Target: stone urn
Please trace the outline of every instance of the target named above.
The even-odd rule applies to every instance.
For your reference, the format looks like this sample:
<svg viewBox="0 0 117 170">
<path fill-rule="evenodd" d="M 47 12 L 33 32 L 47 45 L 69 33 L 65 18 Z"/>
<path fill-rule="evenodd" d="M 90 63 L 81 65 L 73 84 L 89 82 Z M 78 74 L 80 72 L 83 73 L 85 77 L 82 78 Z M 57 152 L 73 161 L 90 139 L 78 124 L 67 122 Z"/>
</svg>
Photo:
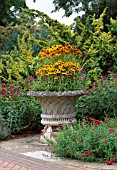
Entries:
<svg viewBox="0 0 117 170">
<path fill-rule="evenodd" d="M 76 90 L 72 91 L 65 91 L 61 92 L 49 91 L 30 91 L 26 94 L 29 96 L 39 97 L 38 98 L 41 105 L 42 112 L 41 117 L 41 122 L 45 127 L 43 131 L 43 133 L 40 139 L 41 139 L 43 143 L 44 139 L 49 139 L 49 141 L 52 137 L 53 129 L 59 125 L 65 124 L 68 123 L 73 123 L 76 121 L 75 116 L 74 110 L 76 99 L 80 96 L 86 94 L 86 92 L 82 90 Z"/>
</svg>

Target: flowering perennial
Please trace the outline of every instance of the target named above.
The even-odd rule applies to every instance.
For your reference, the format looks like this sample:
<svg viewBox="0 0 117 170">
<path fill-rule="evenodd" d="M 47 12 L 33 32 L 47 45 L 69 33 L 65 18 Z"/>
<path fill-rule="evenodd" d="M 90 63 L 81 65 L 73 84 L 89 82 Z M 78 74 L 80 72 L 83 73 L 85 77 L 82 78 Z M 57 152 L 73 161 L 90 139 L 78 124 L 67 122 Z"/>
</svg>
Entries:
<svg viewBox="0 0 117 170">
<path fill-rule="evenodd" d="M 65 56 L 69 54 L 72 54 L 73 56 L 77 56 L 77 55 L 81 57 L 82 55 L 81 51 L 75 47 L 70 46 L 72 45 L 66 44 L 65 46 L 61 45 L 52 46 L 51 48 L 46 49 L 40 53 L 41 57 L 40 60 L 42 60 L 47 57 L 49 58 L 47 59 L 50 59 L 57 56 L 62 56 L 64 53 Z"/>
<path fill-rule="evenodd" d="M 75 71 L 79 71 L 79 65 L 80 67 L 79 63 L 72 63 L 71 61 L 65 62 L 61 61 L 63 60 L 59 60 L 54 64 L 45 64 L 42 68 L 38 69 L 38 72 L 37 70 L 36 75 L 40 75 L 41 76 L 45 75 L 46 76 L 50 75 L 54 75 L 55 79 L 59 78 L 58 77 L 67 75 L 68 76 L 73 75 L 77 72 Z"/>
<path fill-rule="evenodd" d="M 83 88 L 81 86 L 84 84 L 80 82 L 82 81 L 80 78 L 81 74 L 80 70 L 81 70 L 80 64 L 78 62 L 79 57 L 83 56 L 82 55 L 81 51 L 77 48 L 68 44 L 64 45 L 59 45 L 53 46 L 49 48 L 45 49 L 39 53 L 40 58 L 39 59 L 37 62 L 37 66 L 36 77 L 37 75 L 36 87 L 34 84 L 33 89 L 36 90 L 50 90 L 48 91 L 56 90 L 60 91 L 67 90 L 78 90 Z"/>
</svg>

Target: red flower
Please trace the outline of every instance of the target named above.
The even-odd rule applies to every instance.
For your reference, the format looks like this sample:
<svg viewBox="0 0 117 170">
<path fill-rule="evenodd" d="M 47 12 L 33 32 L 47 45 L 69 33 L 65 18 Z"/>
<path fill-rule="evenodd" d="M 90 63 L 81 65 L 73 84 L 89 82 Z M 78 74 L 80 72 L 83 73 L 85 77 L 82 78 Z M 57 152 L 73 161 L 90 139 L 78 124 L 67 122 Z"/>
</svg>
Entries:
<svg viewBox="0 0 117 170">
<path fill-rule="evenodd" d="M 93 118 L 91 117 L 87 119 L 90 121 L 93 121 Z"/>
<path fill-rule="evenodd" d="M 55 139 L 57 137 L 56 134 L 52 134 L 52 135 Z"/>
<path fill-rule="evenodd" d="M 89 157 L 92 153 L 92 151 L 87 151 L 85 152 Z"/>
<path fill-rule="evenodd" d="M 63 126 L 60 124 L 58 124 L 58 128 L 61 128 Z"/>
<path fill-rule="evenodd" d="M 57 125 L 59 126 L 56 128 L 57 132 L 60 128 L 61 130 L 62 125 L 60 124 Z"/>
<path fill-rule="evenodd" d="M 86 156 L 86 153 L 83 153 L 82 155 L 83 157 Z"/>
<path fill-rule="evenodd" d="M 72 119 L 69 119 L 69 123 L 73 122 L 72 121 Z"/>
<path fill-rule="evenodd" d="M 117 132 L 113 135 L 116 136 L 117 136 Z"/>
<path fill-rule="evenodd" d="M 100 138 L 96 138 L 96 140 L 100 140 Z"/>
<path fill-rule="evenodd" d="M 95 119 L 94 124 L 97 126 L 101 123 L 100 120 L 96 120 Z"/>
<path fill-rule="evenodd" d="M 112 162 L 108 160 L 106 161 L 106 165 L 112 165 Z"/>
<path fill-rule="evenodd" d="M 83 158 L 85 156 L 90 156 L 92 153 L 92 151 L 87 151 L 82 154 Z"/>
<path fill-rule="evenodd" d="M 105 139 L 104 141 L 105 145 L 107 142 Z"/>
<path fill-rule="evenodd" d="M 87 109 L 87 106 L 84 106 L 84 109 Z"/>
<path fill-rule="evenodd" d="M 116 158 L 110 158 L 110 161 L 114 163 L 116 162 Z"/>
<path fill-rule="evenodd" d="M 44 134 L 44 130 L 41 130 L 40 133 L 40 135 L 43 135 Z"/>
<path fill-rule="evenodd" d="M 114 130 L 114 128 L 109 128 L 109 132 L 112 133 Z"/>
<path fill-rule="evenodd" d="M 104 134 L 104 138 L 107 138 L 107 136 L 108 135 Z"/>
<path fill-rule="evenodd" d="M 83 139 L 82 138 L 78 138 L 78 141 L 83 141 Z"/>
</svg>

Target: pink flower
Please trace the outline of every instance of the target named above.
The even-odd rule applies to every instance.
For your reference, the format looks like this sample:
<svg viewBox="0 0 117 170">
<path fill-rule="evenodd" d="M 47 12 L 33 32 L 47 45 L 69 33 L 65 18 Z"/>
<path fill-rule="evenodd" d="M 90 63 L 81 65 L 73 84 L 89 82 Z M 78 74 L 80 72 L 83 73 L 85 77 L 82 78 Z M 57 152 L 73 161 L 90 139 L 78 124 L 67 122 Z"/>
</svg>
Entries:
<svg viewBox="0 0 117 170">
<path fill-rule="evenodd" d="M 107 78 L 103 76 L 100 76 L 101 81 L 102 80 L 105 80 Z"/>
<path fill-rule="evenodd" d="M 82 76 L 80 76 L 80 80 L 84 80 L 84 77 Z"/>
<path fill-rule="evenodd" d="M 2 87 L 6 87 L 7 85 L 8 84 L 2 83 Z"/>
<path fill-rule="evenodd" d="M 89 86 L 86 86 L 86 89 L 89 89 Z"/>
<path fill-rule="evenodd" d="M 4 88 L 3 87 L 0 91 L 4 97 L 7 96 L 6 89 Z"/>
<path fill-rule="evenodd" d="M 89 90 L 85 91 L 89 94 L 92 92 Z"/>
<path fill-rule="evenodd" d="M 30 76 L 27 81 L 28 82 L 30 82 L 35 79 L 34 78 L 33 76 Z"/>
<path fill-rule="evenodd" d="M 14 95 L 14 90 L 12 89 L 9 90 L 10 95 Z"/>
<path fill-rule="evenodd" d="M 95 88 L 99 85 L 95 82 L 93 84 L 94 89 Z"/>
<path fill-rule="evenodd" d="M 17 92 L 20 93 L 20 88 L 19 89 L 18 87 Z"/>
<path fill-rule="evenodd" d="M 102 82 L 102 86 L 106 88 L 108 88 L 107 84 L 103 83 Z"/>
<path fill-rule="evenodd" d="M 112 72 L 109 70 L 106 72 L 109 74 Z"/>
</svg>

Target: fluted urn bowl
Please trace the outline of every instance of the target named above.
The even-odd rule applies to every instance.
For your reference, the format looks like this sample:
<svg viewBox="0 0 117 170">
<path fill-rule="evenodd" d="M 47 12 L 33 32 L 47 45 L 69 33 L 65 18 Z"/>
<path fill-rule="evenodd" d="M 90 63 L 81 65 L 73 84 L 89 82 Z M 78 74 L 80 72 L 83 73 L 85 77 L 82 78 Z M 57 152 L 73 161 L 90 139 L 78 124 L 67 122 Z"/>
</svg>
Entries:
<svg viewBox="0 0 117 170">
<path fill-rule="evenodd" d="M 42 118 L 41 121 L 42 124 L 45 125 L 57 126 L 59 124 L 64 124 L 72 122 L 72 123 L 76 121 L 75 118 L 74 108 L 76 100 L 79 96 L 86 94 L 86 92 L 82 90 L 76 90 L 72 91 L 65 91 L 61 92 L 51 91 L 30 91 L 26 94 L 29 96 L 31 96 L 38 97 L 38 98 L 40 102 L 42 111 L 41 118 Z"/>
</svg>

